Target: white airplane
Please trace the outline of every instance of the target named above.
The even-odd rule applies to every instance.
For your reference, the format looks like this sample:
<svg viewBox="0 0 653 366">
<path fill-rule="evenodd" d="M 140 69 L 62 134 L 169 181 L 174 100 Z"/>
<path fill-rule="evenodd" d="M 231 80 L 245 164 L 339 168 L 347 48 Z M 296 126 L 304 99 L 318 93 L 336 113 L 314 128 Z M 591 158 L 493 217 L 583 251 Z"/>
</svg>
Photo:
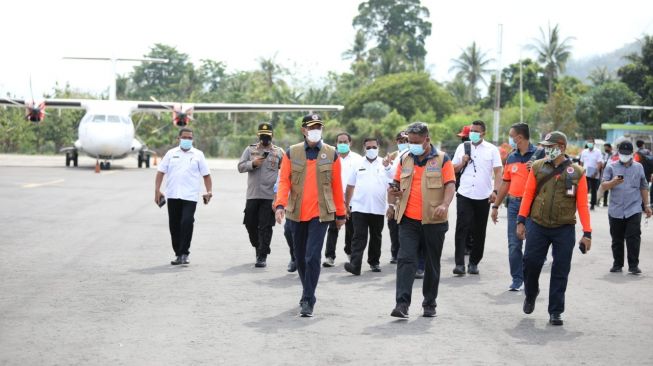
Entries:
<svg viewBox="0 0 653 366">
<path fill-rule="evenodd" d="M 340 105 L 303 105 L 281 104 L 235 104 L 213 103 L 179 103 L 152 101 L 127 101 L 115 100 L 115 78 L 110 88 L 110 100 L 68 99 L 46 99 L 39 103 L 22 99 L 0 98 L 0 106 L 19 107 L 26 108 L 27 112 L 26 119 L 36 123 L 44 120 L 46 108 L 68 109 L 85 109 L 86 113 L 80 121 L 78 129 L 78 137 L 73 146 L 61 149 L 66 155 L 66 166 L 78 166 L 78 154 L 83 153 L 96 159 L 96 165 L 101 169 L 110 169 L 110 160 L 123 158 L 130 154 L 137 154 L 139 169 L 144 165 L 149 168 L 151 155 L 155 152 L 148 149 L 135 135 L 135 130 L 131 115 L 135 112 L 160 112 L 171 111 L 173 126 L 184 127 L 191 123 L 193 113 L 271 112 L 303 111 L 307 112 L 320 111 L 338 111 L 344 108 Z M 136 61 L 167 62 L 166 60 L 150 59 L 83 58 L 73 59 L 88 59 L 111 60 L 115 67 L 115 62 L 121 60 Z"/>
</svg>

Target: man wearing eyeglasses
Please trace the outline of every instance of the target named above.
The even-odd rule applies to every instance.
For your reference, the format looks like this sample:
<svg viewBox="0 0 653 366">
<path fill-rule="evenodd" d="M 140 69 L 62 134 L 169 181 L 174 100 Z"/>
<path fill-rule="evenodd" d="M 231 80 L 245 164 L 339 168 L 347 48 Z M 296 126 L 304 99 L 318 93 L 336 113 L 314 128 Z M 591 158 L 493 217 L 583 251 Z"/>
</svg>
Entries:
<svg viewBox="0 0 653 366">
<path fill-rule="evenodd" d="M 374 138 L 365 138 L 364 143 L 366 157 L 353 168 L 348 180 L 345 197 L 345 205 L 353 222 L 354 230 L 352 241 L 352 252 L 350 262 L 344 264 L 345 270 L 355 275 L 361 275 L 361 270 L 363 253 L 367 245 L 368 233 L 369 237 L 368 263 L 372 272 L 381 272 L 380 263 L 382 232 L 384 224 L 384 217 L 387 207 L 386 201 L 387 191 L 387 174 L 385 168 L 391 161 L 378 158 L 379 150 L 378 140 Z"/>
<path fill-rule="evenodd" d="M 489 214 L 490 204 L 495 202 L 498 189 L 501 183 L 502 164 L 500 154 L 496 146 L 484 140 L 486 128 L 484 121 L 473 121 L 470 130 L 469 137 L 472 144 L 470 155 L 465 154 L 463 143 L 458 146 L 452 160 L 455 172 L 459 172 L 464 169 L 460 177 L 460 185 L 457 192 L 457 217 L 455 237 L 455 267 L 452 273 L 459 275 L 465 275 L 465 245 L 470 231 L 474 240 L 469 260 L 468 274 L 479 274 L 478 265 L 483 256 L 487 223 Z"/>
</svg>

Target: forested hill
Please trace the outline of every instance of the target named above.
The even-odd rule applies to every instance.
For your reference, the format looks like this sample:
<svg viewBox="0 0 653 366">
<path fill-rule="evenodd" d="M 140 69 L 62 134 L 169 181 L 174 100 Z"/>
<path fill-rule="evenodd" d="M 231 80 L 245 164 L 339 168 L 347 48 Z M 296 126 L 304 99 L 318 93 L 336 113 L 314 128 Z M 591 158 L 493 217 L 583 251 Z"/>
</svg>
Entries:
<svg viewBox="0 0 653 366">
<path fill-rule="evenodd" d="M 592 56 L 584 58 L 578 59 L 571 58 L 566 66 L 565 75 L 573 76 L 585 82 L 588 81 L 587 76 L 594 70 L 605 67 L 612 76 L 616 75 L 618 69 L 622 66 L 630 63 L 624 56 L 634 53 L 641 54 L 641 49 L 642 45 L 638 40 L 625 45 L 622 47 L 606 54 Z"/>
</svg>

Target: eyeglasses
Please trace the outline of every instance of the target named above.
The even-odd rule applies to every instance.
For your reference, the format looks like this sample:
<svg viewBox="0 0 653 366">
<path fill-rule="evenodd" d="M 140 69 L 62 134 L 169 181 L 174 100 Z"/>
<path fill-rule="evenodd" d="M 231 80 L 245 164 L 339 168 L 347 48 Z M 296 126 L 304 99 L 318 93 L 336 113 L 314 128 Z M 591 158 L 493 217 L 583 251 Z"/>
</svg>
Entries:
<svg viewBox="0 0 653 366">
<path fill-rule="evenodd" d="M 366 146 L 365 149 L 367 150 L 374 149 L 378 149 L 378 147 L 376 146 Z"/>
</svg>

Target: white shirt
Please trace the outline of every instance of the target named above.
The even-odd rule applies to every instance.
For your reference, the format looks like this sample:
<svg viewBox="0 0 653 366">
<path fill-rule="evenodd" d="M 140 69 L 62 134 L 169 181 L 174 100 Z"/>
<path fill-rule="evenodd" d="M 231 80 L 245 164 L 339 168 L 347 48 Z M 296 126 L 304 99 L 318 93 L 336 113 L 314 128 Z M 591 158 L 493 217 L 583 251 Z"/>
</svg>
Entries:
<svg viewBox="0 0 653 366">
<path fill-rule="evenodd" d="M 388 179 L 388 183 L 393 182 L 398 165 L 399 167 L 401 156 L 408 152 L 408 148 L 403 150 L 399 151 L 397 155 L 390 165 L 386 171 L 386 172 Z"/>
<path fill-rule="evenodd" d="M 341 163 L 341 177 L 343 190 L 343 194 L 346 190 L 346 187 L 354 166 L 358 166 L 363 158 L 358 154 L 352 151 L 350 151 L 345 158 L 339 156 Z"/>
<path fill-rule="evenodd" d="M 349 177 L 347 184 L 355 187 L 353 195 L 350 202 L 352 212 L 356 212 L 380 215 L 385 215 L 387 208 L 387 190 L 388 184 L 387 173 L 381 159 L 377 157 L 371 164 L 367 158 L 363 158 L 358 165 L 354 166 L 352 172 Z"/>
<path fill-rule="evenodd" d="M 502 163 L 498 148 L 494 145 L 484 140 L 478 145 L 471 144 L 471 158 L 460 179 L 460 185 L 457 192 L 462 195 L 468 198 L 477 200 L 489 198 L 493 190 L 493 169 L 497 167 L 501 167 Z M 464 154 L 464 144 L 460 143 L 451 162 L 455 165 L 460 163 Z"/>
<path fill-rule="evenodd" d="M 590 178 L 598 178 L 598 162 L 602 162 L 602 154 L 598 149 L 594 148 L 591 150 L 587 149 L 583 150 L 580 156 L 580 160 L 583 164 L 586 171 L 586 176 Z"/>
<path fill-rule="evenodd" d="M 198 202 L 201 182 L 201 178 L 210 174 L 203 152 L 197 149 L 193 148 L 185 152 L 180 147 L 176 147 L 167 152 L 159 164 L 158 171 L 165 174 L 166 184 L 165 194 L 166 198 L 179 199 Z"/>
</svg>

